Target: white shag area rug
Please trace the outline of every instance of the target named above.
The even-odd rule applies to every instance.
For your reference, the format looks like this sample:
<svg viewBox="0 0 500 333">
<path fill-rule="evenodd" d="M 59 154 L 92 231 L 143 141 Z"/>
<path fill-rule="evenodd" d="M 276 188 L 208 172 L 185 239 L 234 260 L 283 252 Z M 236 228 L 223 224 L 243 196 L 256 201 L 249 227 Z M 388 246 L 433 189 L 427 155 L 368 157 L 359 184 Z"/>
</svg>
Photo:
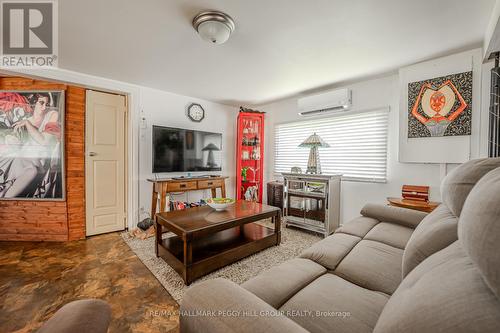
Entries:
<svg viewBox="0 0 500 333">
<path fill-rule="evenodd" d="M 302 230 L 291 228 L 285 228 L 282 224 L 282 237 L 280 245 L 271 247 L 206 275 L 192 282 L 191 286 L 200 282 L 221 277 L 228 279 L 238 284 L 242 283 L 263 271 L 287 260 L 298 256 L 302 251 L 321 239 L 319 235 L 310 233 Z M 131 237 L 126 231 L 120 235 L 138 257 L 179 304 L 185 292 L 189 287 L 185 285 L 182 279 L 175 270 L 170 267 L 164 260 L 155 256 L 154 243 L 154 237 L 143 240 Z M 273 229 L 274 225 L 267 221 L 258 222 Z M 164 238 L 173 234 L 163 234 Z"/>
</svg>

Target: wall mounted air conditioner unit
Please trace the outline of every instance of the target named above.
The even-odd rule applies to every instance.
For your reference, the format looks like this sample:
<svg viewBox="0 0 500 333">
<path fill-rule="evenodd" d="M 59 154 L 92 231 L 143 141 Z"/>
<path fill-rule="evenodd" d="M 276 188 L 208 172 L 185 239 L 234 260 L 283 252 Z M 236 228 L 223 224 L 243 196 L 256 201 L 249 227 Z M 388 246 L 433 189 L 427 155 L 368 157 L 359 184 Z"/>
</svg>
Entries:
<svg viewBox="0 0 500 333">
<path fill-rule="evenodd" d="M 298 105 L 299 115 L 304 116 L 310 116 L 348 110 L 352 104 L 352 95 L 350 89 L 340 89 L 326 92 L 301 98 L 298 99 Z"/>
</svg>

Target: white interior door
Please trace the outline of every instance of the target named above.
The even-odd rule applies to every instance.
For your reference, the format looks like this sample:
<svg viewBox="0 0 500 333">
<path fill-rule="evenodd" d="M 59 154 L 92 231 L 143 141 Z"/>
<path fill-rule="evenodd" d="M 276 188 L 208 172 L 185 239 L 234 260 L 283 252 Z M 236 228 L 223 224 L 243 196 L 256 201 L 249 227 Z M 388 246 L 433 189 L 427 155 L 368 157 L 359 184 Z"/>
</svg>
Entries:
<svg viewBox="0 0 500 333">
<path fill-rule="evenodd" d="M 126 100 L 124 96 L 87 90 L 86 97 L 86 230 L 87 236 L 120 230 L 124 230 L 126 225 L 125 198 L 125 132 Z"/>
</svg>

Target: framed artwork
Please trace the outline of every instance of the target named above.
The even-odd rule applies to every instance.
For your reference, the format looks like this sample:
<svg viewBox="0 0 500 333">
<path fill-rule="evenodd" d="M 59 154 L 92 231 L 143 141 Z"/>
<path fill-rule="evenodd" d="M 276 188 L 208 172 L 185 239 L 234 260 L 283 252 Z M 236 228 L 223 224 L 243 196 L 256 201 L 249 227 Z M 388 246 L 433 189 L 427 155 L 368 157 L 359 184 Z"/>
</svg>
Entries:
<svg viewBox="0 0 500 333">
<path fill-rule="evenodd" d="M 65 196 L 64 139 L 64 91 L 0 91 L 0 199 L 31 200 L 63 200 Z"/>
<path fill-rule="evenodd" d="M 472 71 L 444 76 L 422 81 L 408 83 L 408 138 L 455 136 L 471 135 L 472 106 Z"/>
</svg>

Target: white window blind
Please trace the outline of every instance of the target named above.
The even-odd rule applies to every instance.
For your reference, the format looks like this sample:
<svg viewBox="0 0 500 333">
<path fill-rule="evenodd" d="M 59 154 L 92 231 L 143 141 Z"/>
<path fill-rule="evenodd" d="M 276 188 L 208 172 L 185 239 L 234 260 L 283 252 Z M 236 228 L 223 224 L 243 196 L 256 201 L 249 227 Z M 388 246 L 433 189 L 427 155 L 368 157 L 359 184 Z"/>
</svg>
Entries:
<svg viewBox="0 0 500 333">
<path fill-rule="evenodd" d="M 275 132 L 275 173 L 290 172 L 291 167 L 298 166 L 305 173 L 310 149 L 297 147 L 310 135 L 316 133 L 331 146 L 327 148 L 319 148 L 322 174 L 339 173 L 343 174 L 343 179 L 348 180 L 375 182 L 386 182 L 388 119 L 388 108 L 355 114 L 341 115 L 333 117 L 301 121 L 276 125 Z"/>
</svg>

